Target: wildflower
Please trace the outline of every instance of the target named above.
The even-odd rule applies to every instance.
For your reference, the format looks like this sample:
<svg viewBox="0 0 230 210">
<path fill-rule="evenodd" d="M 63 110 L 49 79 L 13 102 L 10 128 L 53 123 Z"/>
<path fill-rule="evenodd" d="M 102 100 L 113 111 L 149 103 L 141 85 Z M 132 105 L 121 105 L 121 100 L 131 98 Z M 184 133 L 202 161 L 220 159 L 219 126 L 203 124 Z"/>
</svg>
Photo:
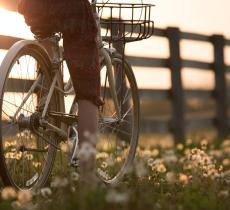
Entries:
<svg viewBox="0 0 230 210">
<path fill-rule="evenodd" d="M 184 174 L 180 173 L 182 174 L 179 174 L 179 181 L 184 185 L 188 184 L 189 180 L 188 176 Z"/>
<path fill-rule="evenodd" d="M 208 142 L 205 138 L 204 140 L 202 140 L 200 144 L 201 146 L 201 148 L 202 150 L 206 150 L 207 148 Z"/>
<path fill-rule="evenodd" d="M 71 180 L 76 181 L 78 181 L 80 176 L 79 175 L 77 172 L 72 172 L 71 175 Z"/>
<path fill-rule="evenodd" d="M 164 164 L 163 163 L 156 166 L 156 171 L 160 173 L 165 173 L 166 172 L 166 168 Z"/>
<path fill-rule="evenodd" d="M 122 158 L 120 157 L 116 157 L 116 162 L 119 163 L 117 162 L 122 162 Z"/>
<path fill-rule="evenodd" d="M 108 166 L 107 162 L 103 162 L 101 165 L 101 167 L 105 169 L 105 168 L 109 167 Z"/>
<path fill-rule="evenodd" d="M 189 146 L 190 145 L 192 144 L 192 139 L 187 139 L 185 144 Z"/>
<path fill-rule="evenodd" d="M 151 154 L 153 157 L 157 157 L 159 154 L 159 150 L 158 149 L 154 149 L 151 153 Z"/>
<path fill-rule="evenodd" d="M 209 156 L 210 155 L 216 158 L 221 158 L 223 155 L 223 151 L 221 150 L 212 150 L 209 152 Z"/>
<path fill-rule="evenodd" d="M 230 160 L 228 159 L 224 159 L 222 162 L 223 166 L 229 166 L 230 164 Z"/>
<path fill-rule="evenodd" d="M 227 184 L 230 184 L 230 170 L 229 170 L 227 171 L 226 171 L 222 174 L 224 179 Z"/>
<path fill-rule="evenodd" d="M 15 159 L 15 155 L 13 154 L 16 154 L 12 152 L 8 152 L 5 154 L 5 158 L 8 159 Z"/>
<path fill-rule="evenodd" d="M 52 195 L 52 190 L 48 187 L 44 187 L 46 188 L 43 188 L 40 190 L 41 194 L 44 198 L 47 198 Z"/>
<path fill-rule="evenodd" d="M 223 167 L 224 166 L 220 165 L 218 170 L 219 172 L 223 172 Z"/>
<path fill-rule="evenodd" d="M 176 173 L 172 172 L 167 172 L 166 175 L 166 181 L 170 184 L 172 184 L 176 182 L 177 176 L 176 178 Z"/>
<path fill-rule="evenodd" d="M 178 160 L 177 156 L 175 155 L 174 151 L 169 151 L 165 153 L 162 157 L 162 158 L 166 164 L 170 165 L 176 163 Z"/>
<path fill-rule="evenodd" d="M 187 155 L 184 164 L 184 169 L 187 170 L 191 170 L 192 172 L 196 172 L 196 174 L 201 175 L 205 177 L 209 177 L 212 179 L 218 178 L 220 176 L 219 172 L 220 173 L 216 167 L 215 162 L 211 157 L 202 150 L 195 148 L 194 147 Z"/>
<path fill-rule="evenodd" d="M 12 187 L 6 187 L 2 190 L 1 195 L 2 199 L 7 200 L 13 199 L 17 197 L 17 193 L 15 189 Z"/>
<path fill-rule="evenodd" d="M 115 161 L 113 156 L 110 156 L 107 158 L 106 159 L 107 166 L 111 166 L 110 167 L 114 165 Z"/>
<path fill-rule="evenodd" d="M 110 178 L 108 174 L 109 173 L 107 173 L 101 169 L 99 167 L 97 170 L 98 175 L 104 179 L 105 180 L 109 180 Z"/>
<path fill-rule="evenodd" d="M 29 203 L 32 199 L 33 196 L 32 195 L 31 191 L 27 190 L 23 191 L 19 191 L 18 194 L 17 198 L 20 203 L 23 204 Z"/>
<path fill-rule="evenodd" d="M 21 159 L 23 155 L 24 154 L 20 151 L 21 152 L 17 152 L 15 158 L 17 160 L 21 160 Z"/>
<path fill-rule="evenodd" d="M 41 167 L 41 162 L 35 161 L 33 161 L 32 164 L 35 168 Z"/>
<path fill-rule="evenodd" d="M 177 144 L 176 146 L 177 150 L 179 150 L 180 151 L 184 149 L 184 145 L 182 144 Z"/>
<path fill-rule="evenodd" d="M 50 186 L 53 188 L 59 188 L 66 187 L 68 184 L 68 179 L 67 178 L 55 177 L 53 181 L 51 182 Z"/>
<path fill-rule="evenodd" d="M 152 154 L 151 151 L 146 149 L 147 150 L 145 150 L 141 152 L 141 156 L 144 158 L 150 158 Z"/>
<path fill-rule="evenodd" d="M 69 147 L 71 146 L 66 143 L 62 142 L 60 145 L 61 151 L 65 153 L 68 153 L 69 152 L 71 148 Z"/>
<path fill-rule="evenodd" d="M 109 154 L 105 152 L 99 152 L 101 153 L 97 153 L 96 158 L 97 159 L 104 159 L 109 157 Z"/>
<path fill-rule="evenodd" d="M 156 209 L 161 209 L 162 207 L 160 203 L 156 203 L 155 205 Z"/>
<path fill-rule="evenodd" d="M 143 162 L 144 161 L 138 161 L 135 165 L 135 172 L 138 178 L 139 177 L 140 178 L 146 176 L 147 174 L 147 170 Z"/>
<path fill-rule="evenodd" d="M 223 190 L 218 193 L 218 197 L 222 198 L 226 198 L 229 197 L 229 191 L 227 190 Z"/>
<path fill-rule="evenodd" d="M 228 138 L 226 141 L 225 139 L 221 145 L 222 148 L 230 147 L 230 140 Z"/>
<path fill-rule="evenodd" d="M 20 202 L 18 201 L 13 201 L 11 204 L 11 205 L 13 208 L 14 209 L 22 209 L 22 206 Z"/>
<path fill-rule="evenodd" d="M 127 192 L 118 192 L 114 190 L 110 190 L 107 194 L 106 197 L 106 201 L 110 203 L 117 203 L 119 204 L 128 202 L 129 198 L 129 193 Z"/>
<path fill-rule="evenodd" d="M 152 167 L 153 163 L 154 165 L 154 160 L 155 159 L 152 158 L 148 159 L 148 166 Z"/>
<path fill-rule="evenodd" d="M 190 153 L 191 150 L 189 149 L 185 149 L 184 152 L 185 155 L 191 154 Z"/>
<path fill-rule="evenodd" d="M 76 192 L 76 188 L 73 186 L 71 186 L 70 190 L 72 193 Z"/>
</svg>

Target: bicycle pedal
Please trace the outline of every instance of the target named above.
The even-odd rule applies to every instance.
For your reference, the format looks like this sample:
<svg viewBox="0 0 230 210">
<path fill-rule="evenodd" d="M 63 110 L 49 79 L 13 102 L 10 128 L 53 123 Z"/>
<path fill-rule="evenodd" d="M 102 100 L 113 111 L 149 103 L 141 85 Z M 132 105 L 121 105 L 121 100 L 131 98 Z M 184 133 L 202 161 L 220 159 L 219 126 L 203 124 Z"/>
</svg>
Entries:
<svg viewBox="0 0 230 210">
<path fill-rule="evenodd" d="M 69 165 L 69 166 L 74 167 L 78 167 L 79 165 L 79 159 L 74 159 L 73 161 L 72 159 Z"/>
</svg>

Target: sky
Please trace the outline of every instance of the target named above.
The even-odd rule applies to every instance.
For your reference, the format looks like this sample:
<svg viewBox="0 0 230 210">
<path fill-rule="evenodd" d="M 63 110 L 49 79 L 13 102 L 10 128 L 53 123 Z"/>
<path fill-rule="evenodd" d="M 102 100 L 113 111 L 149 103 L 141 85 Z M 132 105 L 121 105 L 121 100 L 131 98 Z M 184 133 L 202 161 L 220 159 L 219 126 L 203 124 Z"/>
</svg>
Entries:
<svg viewBox="0 0 230 210">
<path fill-rule="evenodd" d="M 144 2 L 148 3 L 155 4 L 152 14 L 152 18 L 155 22 L 155 26 L 161 28 L 165 28 L 169 26 L 174 26 L 179 27 L 182 31 L 193 32 L 210 35 L 216 33 L 225 35 L 225 37 L 230 39 L 230 11 L 230 0 L 147 0 Z M 127 55 L 154 57 L 162 57 L 166 58 L 169 56 L 168 47 L 168 43 L 166 39 L 153 36 L 151 39 L 138 42 L 127 45 L 126 50 Z M 138 84 L 141 88 L 161 88 L 166 89 L 170 87 L 170 72 L 166 69 L 135 68 L 134 70 L 137 78 Z M 17 14 L 0 9 L 0 34 L 29 38 L 33 37 L 28 28 L 25 24 L 23 18 Z M 212 62 L 213 60 L 212 46 L 210 44 L 206 43 L 190 41 L 181 41 L 182 58 Z M 187 88 L 197 88 L 212 89 L 214 85 L 214 78 L 212 72 L 203 72 L 193 69 L 185 69 L 182 74 L 183 76 L 183 85 Z M 230 65 L 230 48 L 225 48 L 225 54 L 226 62 Z M 130 2 L 141 2 L 141 0 L 133 0 Z M 5 54 L 2 51 L 0 55 Z M 119 0 L 120 2 L 125 0 Z"/>
<path fill-rule="evenodd" d="M 191 31 L 194 32 L 211 34 L 212 33 L 218 33 L 225 34 L 230 39 L 230 29 L 229 25 L 230 15 L 229 11 L 230 7 L 230 0 L 155 0 L 153 1 L 156 5 L 155 9 L 155 20 L 156 24 L 163 27 L 169 25 L 179 26 L 183 30 Z"/>
</svg>

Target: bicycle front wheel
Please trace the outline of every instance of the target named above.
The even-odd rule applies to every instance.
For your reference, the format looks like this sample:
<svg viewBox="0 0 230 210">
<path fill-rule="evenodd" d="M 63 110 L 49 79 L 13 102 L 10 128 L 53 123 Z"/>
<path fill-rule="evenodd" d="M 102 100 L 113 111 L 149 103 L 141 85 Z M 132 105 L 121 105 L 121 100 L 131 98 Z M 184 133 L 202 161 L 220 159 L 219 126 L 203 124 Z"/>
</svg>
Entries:
<svg viewBox="0 0 230 210">
<path fill-rule="evenodd" d="M 31 45 L 26 45 L 19 50 L 11 60 L 4 61 L 9 67 L 6 69 L 0 69 L 5 72 L 0 82 L 1 86 L 0 93 L 1 100 L 0 105 L 0 172 L 5 185 L 12 186 L 18 189 L 26 190 L 41 187 L 45 185 L 51 172 L 55 157 L 56 152 L 57 138 L 54 133 L 39 125 L 42 110 L 43 110 L 50 87 L 52 81 L 50 60 L 46 57 L 42 49 Z M 53 94 L 52 99 L 47 110 L 58 111 L 59 100 L 57 94 Z M 57 121 L 52 123 L 57 125 Z"/>
<path fill-rule="evenodd" d="M 127 61 L 123 60 L 121 55 L 116 54 L 111 56 L 112 64 L 112 71 L 118 104 L 118 109 L 116 108 L 114 99 L 111 93 L 111 85 L 108 78 L 108 64 L 103 63 L 101 69 L 101 95 L 103 98 L 105 104 L 101 108 L 99 114 L 99 139 L 97 145 L 97 164 L 99 176 L 107 183 L 113 184 L 122 180 L 124 176 L 129 170 L 135 156 L 136 148 L 138 143 L 139 127 L 139 96 L 136 81 L 131 67 Z"/>
</svg>

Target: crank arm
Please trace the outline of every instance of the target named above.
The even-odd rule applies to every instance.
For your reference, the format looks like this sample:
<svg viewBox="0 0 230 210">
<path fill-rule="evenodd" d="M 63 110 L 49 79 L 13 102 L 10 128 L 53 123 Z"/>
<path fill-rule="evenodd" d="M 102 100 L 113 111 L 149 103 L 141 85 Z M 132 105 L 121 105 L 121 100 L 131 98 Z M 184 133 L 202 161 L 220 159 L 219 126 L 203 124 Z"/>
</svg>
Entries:
<svg viewBox="0 0 230 210">
<path fill-rule="evenodd" d="M 42 153 L 45 152 L 43 153 L 48 152 L 48 149 L 40 149 L 32 148 L 28 148 L 24 146 L 21 146 L 19 149 L 20 152 L 26 152 L 24 151 L 33 152 L 40 152 Z"/>
<path fill-rule="evenodd" d="M 50 112 L 48 113 L 49 117 L 51 117 L 60 122 L 64 123 L 68 125 L 72 125 L 78 122 L 78 116 L 74 115 L 61 113 L 57 112 Z"/>
</svg>

